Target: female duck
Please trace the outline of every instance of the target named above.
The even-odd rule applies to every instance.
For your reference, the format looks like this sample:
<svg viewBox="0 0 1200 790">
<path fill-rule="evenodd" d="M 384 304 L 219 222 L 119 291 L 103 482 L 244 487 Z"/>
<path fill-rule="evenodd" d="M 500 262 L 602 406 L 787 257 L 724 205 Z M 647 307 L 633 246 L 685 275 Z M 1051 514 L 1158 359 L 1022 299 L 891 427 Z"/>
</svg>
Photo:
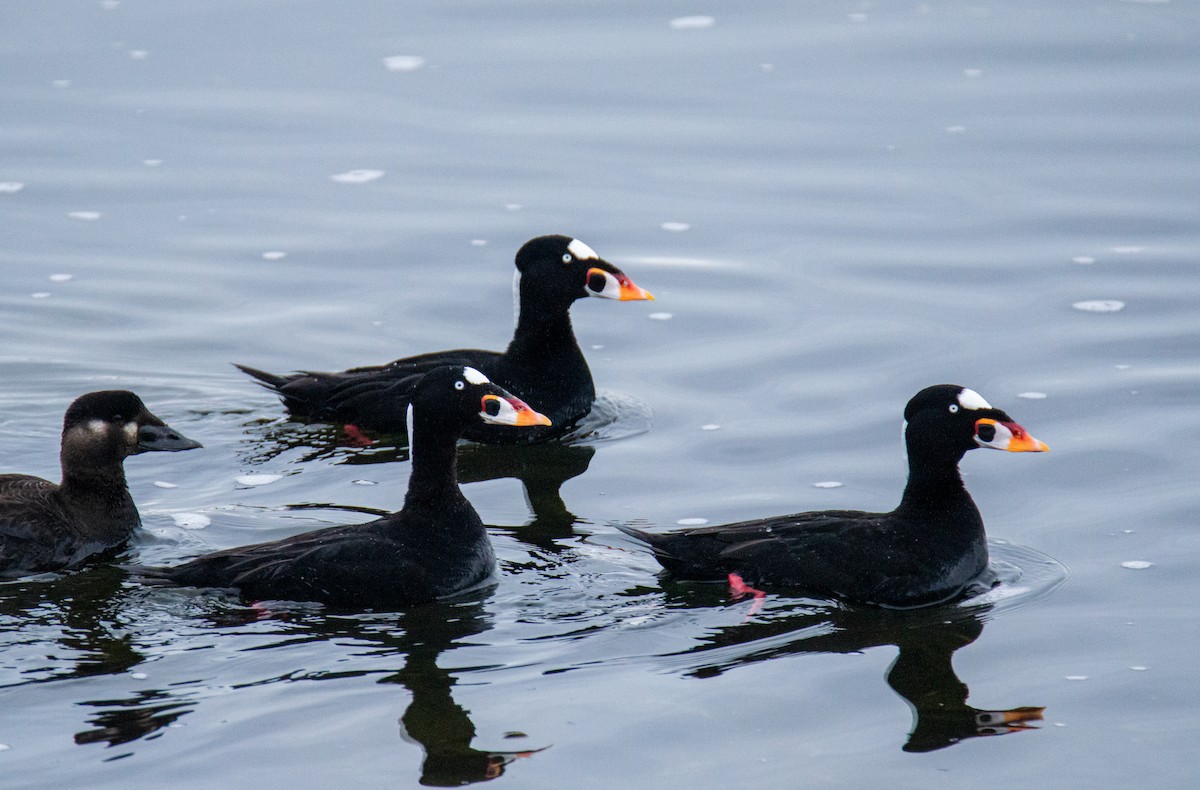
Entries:
<svg viewBox="0 0 1200 790">
<path fill-rule="evenodd" d="M 505 353 L 464 348 L 399 359 L 383 366 L 361 367 L 337 373 L 305 372 L 280 376 L 238 364 L 240 369 L 280 395 L 286 408 L 297 417 L 313 421 L 345 423 L 367 431 L 403 433 L 407 406 L 421 376 L 434 368 L 447 365 L 471 365 L 548 416 L 554 424 L 532 430 L 516 430 L 509 426 L 478 423 L 465 428 L 466 439 L 495 443 L 532 443 L 564 434 L 590 411 L 596 394 L 591 373 L 576 340 L 568 312 L 575 300 L 588 296 L 620 300 L 653 300 L 651 294 L 635 285 L 620 269 L 604 260 L 583 242 L 562 235 L 536 237 L 521 247 L 516 256 L 518 320 L 513 337 Z"/>
<path fill-rule="evenodd" d="M 973 589 L 990 586 L 987 544 L 983 521 L 959 474 L 958 463 L 968 450 L 981 447 L 1017 452 L 1040 452 L 1049 450 L 1002 411 L 993 408 L 973 390 L 951 385 L 938 385 L 921 390 L 904 409 L 909 477 L 900 505 L 892 512 L 832 511 L 809 512 L 731 524 L 655 534 L 621 526 L 622 530 L 649 545 L 659 561 L 671 574 L 688 579 L 729 579 L 732 586 L 761 594 L 745 585 L 794 588 L 817 595 L 894 608 L 918 607 L 951 600 Z"/>
<path fill-rule="evenodd" d="M 460 492 L 455 475 L 456 443 L 466 427 L 476 422 L 525 428 L 550 424 L 546 418 L 471 367 L 443 367 L 426 374 L 412 392 L 409 408 L 412 469 L 404 507 L 398 512 L 365 524 L 330 527 L 277 541 L 214 552 L 176 567 L 141 569 L 146 575 L 165 579 L 184 586 L 235 588 L 247 599 L 310 601 L 353 607 L 400 607 L 434 600 L 478 584 L 491 574 L 496 561 L 487 533 L 476 511 Z"/>
<path fill-rule="evenodd" d="M 129 493 L 123 467 L 124 458 L 149 451 L 179 451 L 202 447 L 199 443 L 180 435 L 151 413 L 134 393 L 126 391 L 102 391 L 86 394 L 73 401 L 65 415 L 61 446 L 62 481 L 59 485 L 37 477 L 19 474 L 0 475 L 0 575 L 10 576 L 70 568 L 92 556 L 123 544 L 140 524 L 138 511 Z"/>
</svg>

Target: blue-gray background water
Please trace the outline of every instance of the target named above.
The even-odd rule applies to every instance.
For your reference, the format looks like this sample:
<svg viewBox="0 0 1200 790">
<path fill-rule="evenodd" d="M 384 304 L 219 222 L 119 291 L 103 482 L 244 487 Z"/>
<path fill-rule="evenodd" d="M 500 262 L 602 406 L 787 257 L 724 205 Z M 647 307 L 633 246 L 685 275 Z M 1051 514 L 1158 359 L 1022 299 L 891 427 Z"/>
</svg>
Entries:
<svg viewBox="0 0 1200 790">
<path fill-rule="evenodd" d="M 57 477 L 58 431 L 66 404 L 89 389 L 129 388 L 205 450 L 126 463 L 145 526 L 126 558 L 157 563 L 367 517 L 400 506 L 408 468 L 403 447 L 341 447 L 337 431 L 288 424 L 276 400 L 230 367 L 338 369 L 446 347 L 502 348 L 510 336 L 512 253 L 530 236 L 560 232 L 581 238 L 658 297 L 655 303 L 579 302 L 572 315 L 608 411 L 588 440 L 524 454 L 464 452 L 465 492 L 491 525 L 501 564 L 494 586 L 450 603 L 401 613 L 248 610 L 216 594 L 146 588 L 112 568 L 0 585 L 0 776 L 5 787 L 404 787 L 484 781 L 524 788 L 877 786 L 1192 787 L 1200 715 L 1198 570 L 1200 373 L 1200 12 L 1188 2 L 957 3 L 403 2 L 47 0 L 0 7 L 0 469 Z M 943 381 L 972 386 L 1053 448 L 1044 457 L 972 452 L 962 464 L 1007 581 L 988 602 L 906 617 L 831 611 L 811 601 L 774 594 L 756 615 L 718 586 L 671 584 L 615 524 L 661 529 L 822 508 L 890 509 L 904 482 L 900 411 L 918 388 Z M 1007 735 L 986 712 L 1044 706 L 1044 719 Z"/>
</svg>

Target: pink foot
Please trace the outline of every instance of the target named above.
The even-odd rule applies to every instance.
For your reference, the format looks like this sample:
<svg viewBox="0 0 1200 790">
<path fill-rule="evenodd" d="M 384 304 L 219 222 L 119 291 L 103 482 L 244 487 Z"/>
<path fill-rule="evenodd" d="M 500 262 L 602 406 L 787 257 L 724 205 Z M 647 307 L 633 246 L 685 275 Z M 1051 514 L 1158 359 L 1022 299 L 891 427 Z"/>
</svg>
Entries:
<svg viewBox="0 0 1200 790">
<path fill-rule="evenodd" d="M 740 575 L 731 572 L 728 576 L 728 581 L 731 592 L 731 596 L 734 600 L 738 600 L 747 595 L 753 595 L 754 599 L 750 608 L 749 615 L 755 614 L 761 609 L 766 593 L 763 591 L 747 585 Z"/>
<path fill-rule="evenodd" d="M 348 446 L 363 447 L 367 447 L 373 445 L 375 441 L 366 436 L 358 427 L 352 424 L 344 424 L 343 431 L 348 441 Z"/>
</svg>

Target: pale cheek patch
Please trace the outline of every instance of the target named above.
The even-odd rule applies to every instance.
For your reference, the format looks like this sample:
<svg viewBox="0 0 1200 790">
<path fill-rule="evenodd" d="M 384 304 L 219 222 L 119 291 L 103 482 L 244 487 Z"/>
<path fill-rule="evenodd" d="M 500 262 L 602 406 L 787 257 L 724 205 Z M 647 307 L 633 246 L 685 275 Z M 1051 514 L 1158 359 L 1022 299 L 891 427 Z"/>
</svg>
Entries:
<svg viewBox="0 0 1200 790">
<path fill-rule="evenodd" d="M 464 378 L 470 383 L 474 385 L 480 385 L 490 383 L 489 379 L 479 371 L 471 367 L 464 367 Z"/>
<path fill-rule="evenodd" d="M 107 433 L 108 423 L 100 419 L 93 419 L 87 423 L 87 430 L 92 433 L 97 435 Z"/>
<path fill-rule="evenodd" d="M 139 432 L 139 425 L 135 422 L 128 422 L 123 427 L 123 431 L 127 439 L 131 443 L 137 443 Z"/>
<path fill-rule="evenodd" d="M 586 244 L 577 239 L 573 239 L 567 246 L 568 251 L 576 258 L 582 260 L 594 260 L 599 259 L 598 254 Z"/>
<path fill-rule="evenodd" d="M 992 408 L 988 402 L 983 397 L 973 390 L 964 388 L 960 392 L 958 396 L 958 402 L 964 408 L 973 410 L 988 409 Z"/>
</svg>

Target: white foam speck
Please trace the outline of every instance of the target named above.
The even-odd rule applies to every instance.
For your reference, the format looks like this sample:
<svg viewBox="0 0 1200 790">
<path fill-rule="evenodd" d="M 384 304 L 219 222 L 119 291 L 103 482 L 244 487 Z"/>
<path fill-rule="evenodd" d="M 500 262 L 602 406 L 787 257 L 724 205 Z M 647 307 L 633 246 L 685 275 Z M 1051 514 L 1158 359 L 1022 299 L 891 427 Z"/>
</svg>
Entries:
<svg viewBox="0 0 1200 790">
<path fill-rule="evenodd" d="M 707 424 L 700 426 L 700 430 L 705 431 L 711 431 L 720 430 L 722 427 L 718 424 Z"/>
<path fill-rule="evenodd" d="M 1082 311 L 1103 313 L 1120 311 L 1125 308 L 1125 303 L 1118 300 L 1087 300 L 1074 303 L 1073 307 L 1078 310 Z"/>
<path fill-rule="evenodd" d="M 131 678 L 140 680 L 145 679 L 149 676 L 143 672 L 131 672 L 130 675 Z"/>
<path fill-rule="evenodd" d="M 676 521 L 676 525 L 687 526 L 700 526 L 709 523 L 708 519 L 702 518 L 683 518 Z"/>
<path fill-rule="evenodd" d="M 255 473 L 238 476 L 235 481 L 241 485 L 252 486 L 257 486 L 266 485 L 277 481 L 283 477 L 279 474 Z"/>
<path fill-rule="evenodd" d="M 383 63 L 388 70 L 394 72 L 412 72 L 420 69 L 425 65 L 426 61 L 424 57 L 413 55 L 396 55 L 383 58 Z"/>
<path fill-rule="evenodd" d="M 1130 666 L 1129 669 L 1133 671 L 1145 671 L 1149 668 L 1145 666 Z"/>
<path fill-rule="evenodd" d="M 1134 534 L 1136 530 L 1130 529 L 1126 529 L 1122 530 L 1123 534 Z"/>
<path fill-rule="evenodd" d="M 329 178 L 337 183 L 356 184 L 367 183 L 379 179 L 385 175 L 385 171 L 372 169 L 356 169 L 333 175 Z"/>
<path fill-rule="evenodd" d="M 49 276 L 50 281 L 58 283 L 67 282 L 73 279 L 75 275 L 64 273 L 57 273 Z"/>
<path fill-rule="evenodd" d="M 488 241 L 484 239 L 472 239 L 470 243 L 472 245 L 470 246 L 481 247 L 488 245 Z"/>
<path fill-rule="evenodd" d="M 771 73 L 775 71 L 776 67 L 774 64 L 768 63 L 760 63 L 759 66 L 760 70 L 765 73 Z"/>
<path fill-rule="evenodd" d="M 813 488 L 830 489 L 842 487 L 844 485 L 842 482 L 834 481 L 822 481 L 813 483 Z"/>
<path fill-rule="evenodd" d="M 138 60 L 144 60 L 149 55 L 148 51 L 139 49 L 131 50 L 128 53 L 131 59 Z"/>
<path fill-rule="evenodd" d="M 1117 254 L 1135 254 L 1143 252 L 1145 248 L 1140 246 L 1117 246 L 1110 248 L 1110 251 Z"/>
<path fill-rule="evenodd" d="M 852 22 L 859 23 L 865 22 L 868 18 L 868 15 L 865 13 L 858 12 L 847 15 Z"/>
<path fill-rule="evenodd" d="M 211 524 L 211 520 L 208 516 L 197 513 L 185 513 L 172 514 L 173 519 L 176 526 L 188 529 L 203 529 Z"/>
<path fill-rule="evenodd" d="M 7 744 L 1 743 L 0 744 L 0 751 L 6 751 L 12 748 L 11 747 L 11 746 Z"/>
<path fill-rule="evenodd" d="M 1132 366 L 1128 364 L 1117 364 L 1113 367 L 1118 370 L 1129 370 Z"/>
<path fill-rule="evenodd" d="M 952 134 L 962 134 L 966 132 L 966 127 L 961 125 L 955 125 L 953 126 L 949 126 L 945 128 L 945 132 Z"/>
<path fill-rule="evenodd" d="M 262 258 L 269 261 L 275 261 L 280 260 L 286 257 L 287 253 L 283 251 L 267 251 L 262 253 Z"/>
<path fill-rule="evenodd" d="M 14 194 L 21 191 L 25 185 L 20 182 L 7 181 L 5 182 L 0 182 L 0 194 Z"/>
<path fill-rule="evenodd" d="M 673 18 L 669 23 L 671 28 L 677 30 L 694 30 L 710 28 L 714 26 L 715 22 L 715 18 L 711 16 L 699 15 Z"/>
<path fill-rule="evenodd" d="M 1017 397 L 1025 399 L 1038 400 L 1045 399 L 1047 398 L 1047 394 L 1043 392 L 1033 391 L 1018 393 Z"/>
<path fill-rule="evenodd" d="M 604 348 L 604 344 L 594 344 L 589 347 L 593 350 L 601 350 Z"/>
<path fill-rule="evenodd" d="M 1152 567 L 1154 563 L 1146 561 L 1136 560 L 1129 561 L 1125 561 L 1121 563 L 1121 567 L 1129 569 L 1140 570 Z"/>
<path fill-rule="evenodd" d="M 58 79 L 51 82 L 54 88 L 61 88 L 59 89 L 70 87 L 73 81 L 66 79 Z"/>
<path fill-rule="evenodd" d="M 1088 676 L 1084 675 L 1071 675 L 1069 676 L 1065 676 L 1065 679 L 1071 681 L 1084 681 L 1088 679 Z"/>
<path fill-rule="evenodd" d="M 353 484 L 363 486 L 373 486 L 378 484 L 374 481 L 363 479 L 357 479 L 352 481 Z"/>
<path fill-rule="evenodd" d="M 683 222 L 673 222 L 670 221 L 661 223 L 661 229 L 671 232 L 682 232 L 690 229 L 690 224 Z"/>
<path fill-rule="evenodd" d="M 68 213 L 67 216 L 73 219 L 85 221 L 94 221 L 99 220 L 102 216 L 100 212 L 92 211 L 74 211 Z"/>
<path fill-rule="evenodd" d="M 963 70 L 964 77 L 973 78 L 977 78 L 981 77 L 983 73 L 982 69 L 974 68 L 968 68 Z"/>
<path fill-rule="evenodd" d="M 99 4 L 102 9 L 107 10 L 113 10 L 117 8 L 120 4 L 120 0 L 100 0 Z"/>
<path fill-rule="evenodd" d="M 664 321 L 669 320 L 673 317 L 673 313 L 663 312 L 657 312 L 655 313 L 650 313 L 647 317 L 653 320 Z"/>
<path fill-rule="evenodd" d="M 169 489 L 178 488 L 177 484 L 169 482 L 163 481 L 155 481 L 154 484 L 157 487 L 165 489 Z"/>
<path fill-rule="evenodd" d="M 1077 256 L 1072 258 L 1072 261 L 1077 264 L 1081 264 L 1086 265 L 1095 263 L 1096 259 L 1090 256 Z"/>
<path fill-rule="evenodd" d="M 34 299 L 45 299 L 51 296 L 51 292 L 36 292 L 29 295 Z"/>
<path fill-rule="evenodd" d="M 144 159 L 142 163 L 147 167 L 157 167 L 162 166 L 163 160 L 159 159 Z"/>
<path fill-rule="evenodd" d="M 506 210 L 511 211 L 518 211 L 522 209 L 524 205 L 517 203 L 509 203 L 504 206 Z"/>
</svg>

